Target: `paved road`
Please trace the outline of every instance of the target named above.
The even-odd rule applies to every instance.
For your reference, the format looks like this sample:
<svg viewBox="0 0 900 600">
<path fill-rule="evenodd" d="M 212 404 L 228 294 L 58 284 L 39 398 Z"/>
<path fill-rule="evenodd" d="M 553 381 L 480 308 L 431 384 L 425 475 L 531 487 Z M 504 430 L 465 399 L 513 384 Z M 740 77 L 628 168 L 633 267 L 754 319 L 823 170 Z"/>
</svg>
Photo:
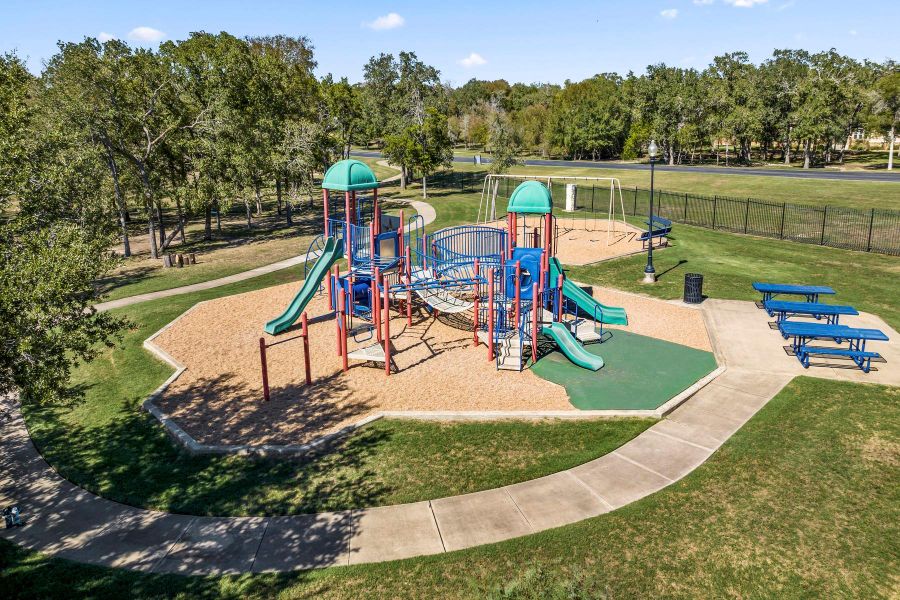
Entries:
<svg viewBox="0 0 900 600">
<path fill-rule="evenodd" d="M 775 169 L 732 167 L 656 165 L 658 171 L 731 175 L 784 177 L 789 178 L 858 181 L 870 181 L 900 183 L 900 173 L 852 171 L 836 171 L 817 169 L 806 171 L 795 169 Z M 589 168 L 616 170 L 649 170 L 649 165 L 644 164 L 591 161 L 556 160 L 528 159 L 524 161 L 526 166 Z M 376 151 L 356 151 L 350 154 L 354 156 L 370 158 L 381 158 L 382 154 Z M 472 156 L 454 156 L 454 163 L 473 163 Z"/>
</svg>

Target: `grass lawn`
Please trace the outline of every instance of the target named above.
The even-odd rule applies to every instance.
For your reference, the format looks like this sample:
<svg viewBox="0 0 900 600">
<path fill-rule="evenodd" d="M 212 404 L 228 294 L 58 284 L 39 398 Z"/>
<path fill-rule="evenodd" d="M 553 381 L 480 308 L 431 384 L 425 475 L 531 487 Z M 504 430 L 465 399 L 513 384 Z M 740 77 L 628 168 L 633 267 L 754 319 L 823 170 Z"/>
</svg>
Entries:
<svg viewBox="0 0 900 600">
<path fill-rule="evenodd" d="M 567 268 L 567 275 L 574 279 L 667 299 L 682 297 L 683 275 L 689 272 L 704 274 L 704 294 L 715 298 L 757 300 L 759 295 L 750 286 L 754 280 L 829 285 L 839 293 L 829 302 L 855 305 L 860 310 L 878 314 L 894 328 L 900 327 L 900 257 L 849 251 L 810 245 L 738 235 L 679 224 L 675 224 L 671 236 L 672 246 L 654 253 L 654 263 L 659 281 L 651 287 L 640 283 L 647 256 L 642 254 L 593 265 Z"/>
<path fill-rule="evenodd" d="M 76 370 L 74 383 L 84 388 L 85 401 L 77 405 L 25 410 L 25 416 L 35 444 L 64 477 L 101 495 L 133 505 L 192 514 L 249 515 L 289 514 L 408 502 L 486 489 L 552 473 L 590 460 L 611 451 L 644 430 L 652 421 L 641 419 L 607 421 L 522 423 L 518 422 L 445 424 L 382 420 L 347 439 L 333 452 L 309 462 L 261 461 L 235 457 L 192 457 L 179 453 L 155 421 L 137 409 L 141 401 L 172 372 L 168 366 L 152 358 L 141 346 L 143 340 L 196 302 L 287 281 L 297 281 L 302 275 L 299 268 L 292 268 L 205 292 L 139 304 L 119 311 L 136 323 L 120 348 L 107 351 L 101 358 Z"/>
<path fill-rule="evenodd" d="M 657 190 L 705 195 L 720 195 L 790 203 L 837 206 L 866 209 L 877 208 L 900 210 L 900 174 L 897 182 L 855 181 L 811 179 L 750 175 L 711 174 L 657 170 L 655 174 L 655 185 Z M 511 173 L 544 175 L 555 174 L 574 176 L 613 177 L 618 178 L 623 189 L 636 186 L 649 189 L 650 183 L 650 170 L 617 169 L 612 164 L 609 168 L 577 168 L 530 166 L 519 166 L 511 169 Z M 455 171 L 476 171 L 484 168 L 462 163 L 452 165 Z"/>
<path fill-rule="evenodd" d="M 714 370 L 718 366 L 712 353 L 617 329 L 606 329 L 607 338 L 604 342 L 585 345 L 585 350 L 603 358 L 605 364 L 601 370 L 595 372 L 576 366 L 559 351 L 554 350 L 534 364 L 533 371 L 539 376 L 564 387 L 573 405 L 581 410 L 620 409 L 651 410 L 657 408 Z M 652 376 L 648 378 L 648 365 L 652 365 Z"/>
<path fill-rule="evenodd" d="M 9 598 L 56 598 L 84 596 L 103 598 L 212 597 L 235 598 L 437 598 L 683 598 L 716 597 L 769 598 L 896 598 L 900 558 L 900 388 L 833 382 L 802 377 L 791 383 L 702 466 L 674 485 L 615 512 L 548 532 L 455 553 L 396 562 L 283 575 L 193 578 L 149 575 L 80 565 L 32 553 L 0 542 L 0 594 Z"/>
</svg>

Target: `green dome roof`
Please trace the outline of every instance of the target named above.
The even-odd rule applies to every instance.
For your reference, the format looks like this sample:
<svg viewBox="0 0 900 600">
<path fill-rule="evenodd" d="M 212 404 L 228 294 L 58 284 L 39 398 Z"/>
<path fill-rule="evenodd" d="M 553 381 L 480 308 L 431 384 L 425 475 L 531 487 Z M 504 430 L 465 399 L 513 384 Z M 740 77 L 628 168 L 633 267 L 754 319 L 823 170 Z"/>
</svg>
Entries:
<svg viewBox="0 0 900 600">
<path fill-rule="evenodd" d="M 535 180 L 529 180 L 520 184 L 513 192 L 510 197 L 507 209 L 509 213 L 530 214 L 545 214 L 552 213 L 552 200 L 550 192 L 546 186 L 540 182 Z"/>
<path fill-rule="evenodd" d="M 379 187 L 379 183 L 370 167 L 361 161 L 351 159 L 337 162 L 328 169 L 323 179 L 322 188 L 331 190 L 348 191 L 373 189 Z"/>
</svg>

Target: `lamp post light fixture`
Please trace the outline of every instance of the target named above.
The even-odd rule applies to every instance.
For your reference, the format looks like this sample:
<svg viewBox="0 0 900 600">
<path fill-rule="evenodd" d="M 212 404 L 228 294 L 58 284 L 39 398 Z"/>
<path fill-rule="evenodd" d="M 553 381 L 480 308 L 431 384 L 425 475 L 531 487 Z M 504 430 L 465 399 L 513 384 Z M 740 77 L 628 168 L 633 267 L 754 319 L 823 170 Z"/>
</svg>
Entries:
<svg viewBox="0 0 900 600">
<path fill-rule="evenodd" d="M 644 272 L 643 283 L 656 283 L 656 275 L 653 263 L 653 240 L 652 236 L 653 228 L 654 206 L 654 171 L 656 158 L 658 151 L 658 147 L 655 140 L 651 140 L 648 149 L 649 160 L 651 168 L 650 197 L 648 225 L 648 254 L 647 263 Z"/>
</svg>

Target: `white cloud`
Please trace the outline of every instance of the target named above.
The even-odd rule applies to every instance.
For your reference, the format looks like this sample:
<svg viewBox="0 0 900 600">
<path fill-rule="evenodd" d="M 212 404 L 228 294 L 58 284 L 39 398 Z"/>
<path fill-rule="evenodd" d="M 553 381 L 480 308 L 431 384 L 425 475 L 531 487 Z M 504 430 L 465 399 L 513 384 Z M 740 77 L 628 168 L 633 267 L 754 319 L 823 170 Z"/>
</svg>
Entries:
<svg viewBox="0 0 900 600">
<path fill-rule="evenodd" d="M 363 25 L 374 30 L 387 30 L 401 27 L 405 24 L 405 20 L 399 13 L 391 12 L 386 15 L 380 16 L 373 21 Z"/>
<path fill-rule="evenodd" d="M 678 15 L 678 10 L 674 8 L 669 9 L 665 9 L 660 12 L 660 16 L 666 19 L 670 20 L 675 19 Z"/>
<path fill-rule="evenodd" d="M 758 4 L 764 4 L 768 2 L 768 0 L 724 0 L 726 3 L 736 7 L 750 8 Z"/>
<path fill-rule="evenodd" d="M 486 64 L 487 60 L 479 54 L 473 51 L 471 54 L 466 57 L 458 61 L 460 65 L 469 68 Z"/>
<path fill-rule="evenodd" d="M 848 31 L 849 35 L 854 36 L 858 35 L 858 34 L 857 30 L 853 29 L 852 29 Z"/>
<path fill-rule="evenodd" d="M 693 0 L 693 4 L 698 5 L 708 5 L 713 4 L 714 0 Z"/>
<path fill-rule="evenodd" d="M 116 35 L 101 31 L 97 37 L 98 40 L 102 43 L 104 43 L 118 38 Z"/>
<path fill-rule="evenodd" d="M 160 41 L 166 37 L 165 33 L 152 27 L 140 26 L 131 30 L 128 34 L 129 38 L 137 41 L 148 42 L 156 42 Z"/>
</svg>

